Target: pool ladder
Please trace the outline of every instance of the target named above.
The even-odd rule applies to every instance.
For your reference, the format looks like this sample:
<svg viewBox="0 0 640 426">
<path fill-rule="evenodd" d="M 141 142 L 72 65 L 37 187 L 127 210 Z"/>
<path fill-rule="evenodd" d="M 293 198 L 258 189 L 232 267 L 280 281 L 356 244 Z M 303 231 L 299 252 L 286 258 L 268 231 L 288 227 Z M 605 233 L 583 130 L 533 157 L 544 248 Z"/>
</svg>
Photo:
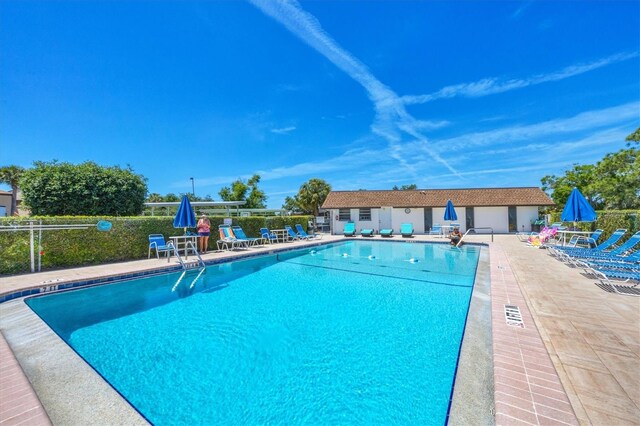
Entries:
<svg viewBox="0 0 640 426">
<path fill-rule="evenodd" d="M 206 269 L 205 263 L 201 257 L 199 253 L 192 242 L 188 241 L 185 248 L 185 254 L 187 254 L 190 248 L 198 260 L 195 262 L 186 262 L 183 260 L 175 246 L 171 243 L 174 253 L 182 267 L 183 271 L 181 275 L 171 290 L 175 292 L 179 285 L 182 281 L 189 270 L 193 270 L 194 268 L 199 267 L 199 271 L 196 277 L 192 281 L 188 289 L 193 289 L 197 281 Z"/>
<path fill-rule="evenodd" d="M 197 267 L 204 269 L 207 268 L 205 264 L 199 253 L 194 245 L 192 241 L 187 241 L 185 248 L 185 255 L 189 256 L 187 255 L 190 249 L 197 258 L 197 262 L 187 262 L 181 257 L 179 252 L 173 243 L 168 243 L 173 247 L 173 252 L 176 257 L 184 270 L 191 269 Z"/>
<path fill-rule="evenodd" d="M 491 230 L 491 240 L 493 243 L 494 239 L 494 231 L 492 227 L 479 227 L 475 228 L 470 228 L 466 230 L 465 234 L 464 234 L 456 245 L 456 247 L 459 247 L 462 242 L 464 238 L 469 232 L 479 230 Z"/>
</svg>

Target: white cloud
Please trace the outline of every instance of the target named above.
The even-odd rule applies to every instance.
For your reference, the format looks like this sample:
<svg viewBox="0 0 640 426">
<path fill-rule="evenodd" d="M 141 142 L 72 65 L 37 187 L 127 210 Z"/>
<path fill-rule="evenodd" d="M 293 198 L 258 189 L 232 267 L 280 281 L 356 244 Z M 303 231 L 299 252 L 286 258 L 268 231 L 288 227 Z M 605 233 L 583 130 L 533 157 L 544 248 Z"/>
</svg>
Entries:
<svg viewBox="0 0 640 426">
<path fill-rule="evenodd" d="M 511 16 L 512 19 L 517 19 L 523 14 L 525 10 L 529 8 L 533 2 L 533 0 L 530 0 L 523 2 L 523 4 L 518 7 Z"/>
<path fill-rule="evenodd" d="M 501 81 L 497 78 L 487 78 L 474 82 L 447 86 L 433 93 L 424 95 L 408 95 L 401 98 L 406 105 L 427 103 L 439 99 L 446 99 L 456 97 L 478 97 L 501 93 L 547 82 L 558 81 L 581 74 L 615 63 L 638 57 L 639 53 L 638 51 L 629 53 L 619 53 L 588 63 L 572 65 L 557 71 L 545 74 L 540 74 L 521 79 L 513 79 Z"/>
<path fill-rule="evenodd" d="M 250 1 L 264 13 L 283 25 L 293 34 L 302 40 L 321 54 L 358 83 L 365 89 L 369 98 L 372 102 L 376 115 L 375 121 L 372 125 L 372 131 L 386 140 L 389 144 L 391 156 L 397 160 L 404 168 L 415 176 L 416 172 L 411 163 L 407 162 L 402 152 L 402 137 L 405 133 L 427 145 L 429 140 L 422 133 L 429 122 L 417 120 L 408 113 L 401 98 L 392 90 L 376 78 L 362 62 L 345 50 L 328 34 L 323 30 L 319 21 L 312 15 L 304 10 L 296 0 L 252 0 Z M 425 147 L 435 161 L 441 164 L 453 173 L 457 173 L 444 158 L 434 151 Z"/>
<path fill-rule="evenodd" d="M 281 134 L 287 134 L 297 129 L 296 128 L 295 126 L 287 126 L 289 127 L 278 128 L 274 128 L 270 130 L 272 133 Z"/>
<path fill-rule="evenodd" d="M 587 111 L 568 118 L 556 119 L 534 124 L 510 126 L 489 131 L 466 134 L 434 142 L 440 150 L 446 151 L 467 150 L 475 147 L 511 143 L 521 141 L 534 141 L 539 138 L 552 135 L 560 135 L 618 125 L 627 122 L 637 121 L 640 116 L 640 102 L 633 102 L 613 107 L 599 110 Z"/>
</svg>

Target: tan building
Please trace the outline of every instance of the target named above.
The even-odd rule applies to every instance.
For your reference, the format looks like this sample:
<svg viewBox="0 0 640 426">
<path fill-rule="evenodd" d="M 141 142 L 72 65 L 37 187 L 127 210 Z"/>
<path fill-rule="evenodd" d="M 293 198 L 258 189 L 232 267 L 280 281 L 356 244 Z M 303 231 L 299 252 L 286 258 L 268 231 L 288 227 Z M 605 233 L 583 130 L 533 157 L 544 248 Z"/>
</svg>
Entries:
<svg viewBox="0 0 640 426">
<path fill-rule="evenodd" d="M 12 191 L 0 190 L 0 217 L 9 216 L 11 211 Z M 28 215 L 28 211 L 21 208 L 22 200 L 22 195 L 20 191 L 18 191 L 17 205 L 18 215 L 23 216 Z"/>
<path fill-rule="evenodd" d="M 437 189 L 433 190 L 380 190 L 334 191 L 330 192 L 321 208 L 331 210 L 331 229 L 334 234 L 341 234 L 347 221 L 355 222 L 358 233 L 362 229 L 393 229 L 395 233 L 399 233 L 401 223 L 412 223 L 416 234 L 428 233 L 436 225 L 444 225 L 459 224 L 462 232 L 470 228 L 490 228 L 497 233 L 530 231 L 532 222 L 539 217 L 541 207 L 554 205 L 553 201 L 538 187 L 516 187 L 508 188 Z M 445 205 L 450 198 L 453 203 L 458 217 L 457 221 L 444 221 Z M 487 229 L 477 232 L 491 232 Z"/>
</svg>

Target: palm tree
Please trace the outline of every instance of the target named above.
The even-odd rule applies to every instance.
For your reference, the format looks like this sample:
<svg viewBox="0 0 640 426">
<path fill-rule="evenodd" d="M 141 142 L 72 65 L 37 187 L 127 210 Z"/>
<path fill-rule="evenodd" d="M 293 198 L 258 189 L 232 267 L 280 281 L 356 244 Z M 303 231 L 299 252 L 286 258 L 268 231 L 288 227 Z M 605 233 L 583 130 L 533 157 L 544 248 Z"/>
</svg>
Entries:
<svg viewBox="0 0 640 426">
<path fill-rule="evenodd" d="M 10 214 L 12 217 L 17 211 L 17 199 L 18 185 L 19 181 L 23 174 L 25 170 L 19 166 L 11 165 L 11 166 L 0 167 L 0 183 L 2 183 L 10 185 L 12 190 L 12 196 Z"/>
<path fill-rule="evenodd" d="M 319 208 L 324 202 L 327 196 L 331 190 L 331 186 L 324 180 L 316 178 L 312 178 L 301 186 L 298 193 L 297 198 L 300 207 L 306 212 L 311 213 L 315 216 L 319 216 Z"/>
</svg>

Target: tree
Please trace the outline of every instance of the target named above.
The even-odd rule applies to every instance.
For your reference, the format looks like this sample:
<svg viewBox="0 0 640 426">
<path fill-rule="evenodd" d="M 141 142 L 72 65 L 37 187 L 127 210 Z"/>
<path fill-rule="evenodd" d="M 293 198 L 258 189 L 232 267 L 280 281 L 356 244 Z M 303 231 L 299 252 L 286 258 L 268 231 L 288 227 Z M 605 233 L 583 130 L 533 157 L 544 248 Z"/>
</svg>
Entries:
<svg viewBox="0 0 640 426">
<path fill-rule="evenodd" d="M 551 175 L 545 176 L 541 179 L 543 191 L 547 192 L 557 206 L 564 206 L 570 194 L 574 187 L 578 187 L 593 207 L 598 208 L 602 207 L 600 200 L 598 195 L 592 187 L 594 180 L 594 165 L 584 165 L 574 164 L 572 169 L 567 171 L 564 176 L 559 176 Z"/>
<path fill-rule="evenodd" d="M 266 203 L 267 197 L 265 193 L 257 187 L 261 177 L 255 173 L 246 183 L 240 178 L 233 182 L 230 187 L 223 187 L 219 192 L 221 199 L 225 201 L 245 201 L 244 208 L 254 209 L 259 208 L 266 208 Z"/>
<path fill-rule="evenodd" d="M 397 185 L 396 185 L 391 189 L 393 190 L 415 190 L 417 189 L 417 185 L 415 184 L 409 184 L 407 185 L 402 185 L 399 189 Z"/>
<path fill-rule="evenodd" d="M 633 142 L 637 143 L 640 142 L 640 127 L 637 129 L 631 134 L 626 137 L 627 145 L 630 146 Z"/>
<path fill-rule="evenodd" d="M 297 195 L 294 198 L 300 208 L 304 213 L 311 214 L 315 216 L 319 216 L 319 208 L 324 202 L 327 196 L 331 190 L 331 186 L 324 180 L 316 178 L 313 178 L 302 184 Z"/>
<path fill-rule="evenodd" d="M 10 217 L 17 213 L 17 196 L 19 185 L 20 180 L 24 173 L 25 169 L 19 166 L 11 165 L 11 166 L 0 167 L 0 183 L 8 184 L 12 190 L 12 194 L 10 210 Z"/>
<path fill-rule="evenodd" d="M 640 208 L 640 150 L 633 148 L 620 150 L 619 152 L 607 154 L 603 159 L 596 164 L 595 171 L 595 179 L 591 186 L 596 193 L 598 193 L 603 201 L 604 207 L 610 209 L 631 209 Z"/>
<path fill-rule="evenodd" d="M 541 179 L 542 187 L 559 207 L 564 206 L 572 189 L 578 187 L 595 209 L 631 209 L 640 208 L 640 149 L 631 146 L 640 142 L 640 127 L 626 138 L 628 148 L 608 154 L 594 165 L 582 165 L 574 164 L 573 169 L 566 172 L 564 176 L 545 176 Z"/>
<path fill-rule="evenodd" d="M 103 167 L 91 161 L 76 165 L 69 163 L 51 162 L 35 162 L 33 168 L 26 171 L 21 181 L 25 204 L 29 205 L 33 215 L 137 215 L 142 212 L 147 191 L 146 179 L 142 176 L 134 173 L 130 166 L 125 169 L 118 167 Z"/>
<path fill-rule="evenodd" d="M 301 210 L 297 196 L 296 194 L 295 196 L 291 197 L 288 196 L 286 197 L 282 206 L 282 209 L 286 210 L 290 212 L 295 212 Z"/>
</svg>

